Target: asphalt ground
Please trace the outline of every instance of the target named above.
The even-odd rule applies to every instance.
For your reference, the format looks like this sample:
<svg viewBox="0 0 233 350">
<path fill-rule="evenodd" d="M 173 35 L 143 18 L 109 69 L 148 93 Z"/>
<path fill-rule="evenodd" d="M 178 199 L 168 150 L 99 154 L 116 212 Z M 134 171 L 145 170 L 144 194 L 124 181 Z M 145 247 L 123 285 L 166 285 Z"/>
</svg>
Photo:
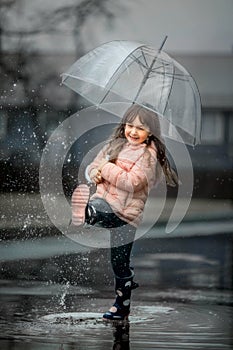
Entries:
<svg viewBox="0 0 233 350">
<path fill-rule="evenodd" d="M 109 249 L 93 249 L 75 242 L 58 232 L 47 215 L 39 195 L 11 193 L 13 194 L 1 194 L 1 227 L 0 262 L 1 269 L 0 290 L 0 350 L 10 349 L 15 350 L 60 349 L 103 349 L 233 349 L 233 302 L 232 295 L 233 247 L 232 202 L 224 200 L 207 200 L 193 199 L 184 218 L 178 227 L 170 235 L 165 232 L 166 223 L 169 218 L 174 203 L 174 199 L 168 199 L 161 215 L 154 226 L 134 243 L 131 262 L 135 270 L 136 280 L 141 286 L 133 292 L 130 320 L 123 324 L 103 323 L 101 314 L 106 311 L 112 303 L 114 296 L 113 278 L 109 260 Z M 147 217 L 153 221 L 154 211 L 160 204 L 159 199 L 155 199 Z M 182 201 L 176 212 L 178 219 L 182 213 L 183 206 Z"/>
</svg>

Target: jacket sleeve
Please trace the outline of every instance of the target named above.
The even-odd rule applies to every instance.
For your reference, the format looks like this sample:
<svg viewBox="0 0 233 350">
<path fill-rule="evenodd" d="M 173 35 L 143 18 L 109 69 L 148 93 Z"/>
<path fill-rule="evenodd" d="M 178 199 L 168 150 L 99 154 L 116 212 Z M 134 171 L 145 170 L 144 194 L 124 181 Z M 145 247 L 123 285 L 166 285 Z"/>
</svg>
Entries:
<svg viewBox="0 0 233 350">
<path fill-rule="evenodd" d="M 102 169 L 101 173 L 102 177 L 113 185 L 117 188 L 130 192 L 136 192 L 148 186 L 150 188 L 154 184 L 155 180 L 155 171 L 156 163 L 157 159 L 155 150 L 148 151 L 151 153 L 150 161 L 148 163 L 148 157 L 144 153 L 131 168 L 130 171 L 126 171 L 121 168 L 115 164 L 108 162 Z"/>
<path fill-rule="evenodd" d="M 90 177 L 90 174 L 93 169 L 97 169 L 101 161 L 105 158 L 104 155 L 104 149 L 102 149 L 97 155 L 94 159 L 93 162 L 90 163 L 87 168 L 86 171 L 89 177 Z"/>
</svg>

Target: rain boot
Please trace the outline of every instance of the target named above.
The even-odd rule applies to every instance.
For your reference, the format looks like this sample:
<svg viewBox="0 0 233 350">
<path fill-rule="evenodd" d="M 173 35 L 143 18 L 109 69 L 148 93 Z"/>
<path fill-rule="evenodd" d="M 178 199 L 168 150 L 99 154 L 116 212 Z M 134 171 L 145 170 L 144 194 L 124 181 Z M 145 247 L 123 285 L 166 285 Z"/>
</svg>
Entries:
<svg viewBox="0 0 233 350">
<path fill-rule="evenodd" d="M 82 184 L 77 186 L 72 195 L 71 201 L 72 213 L 72 221 L 71 219 L 72 224 L 76 226 L 89 225 L 93 226 L 93 225 L 97 224 L 102 227 L 107 228 L 118 227 L 126 225 L 126 222 L 123 221 L 118 217 L 114 214 L 109 204 L 104 200 L 100 198 L 94 199 L 89 202 L 90 192 L 89 188 L 86 184 Z"/>
<path fill-rule="evenodd" d="M 89 202 L 90 191 L 88 186 L 84 184 L 80 184 L 74 191 L 72 195 L 71 201 L 72 213 L 72 224 L 76 226 L 79 226 L 84 224 L 86 219 L 86 215 L 88 200 Z"/>
<path fill-rule="evenodd" d="M 115 279 L 115 286 L 116 298 L 114 303 L 111 309 L 104 314 L 103 317 L 104 320 L 127 320 L 130 313 L 130 305 L 131 293 L 132 289 L 134 289 L 138 287 L 137 283 L 133 282 L 134 273 L 132 270 L 132 273 L 130 277 L 128 277 L 120 278 L 116 276 Z"/>
</svg>

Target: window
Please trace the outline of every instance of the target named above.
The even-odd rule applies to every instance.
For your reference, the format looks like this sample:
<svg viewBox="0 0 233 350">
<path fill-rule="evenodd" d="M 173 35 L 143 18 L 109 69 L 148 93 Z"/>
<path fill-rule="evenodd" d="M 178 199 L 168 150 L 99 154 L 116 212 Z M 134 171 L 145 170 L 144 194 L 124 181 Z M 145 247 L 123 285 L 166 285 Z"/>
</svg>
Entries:
<svg viewBox="0 0 233 350">
<path fill-rule="evenodd" d="M 202 131 L 201 136 L 202 144 L 208 144 L 219 145 L 223 143 L 224 141 L 224 122 L 225 124 L 224 114 L 218 111 L 214 111 L 210 112 L 204 112 L 202 116 Z"/>
<path fill-rule="evenodd" d="M 233 157 L 233 114 L 231 114 L 229 119 L 228 136 L 229 143 L 228 146 L 228 154 L 231 156 L 229 157 Z"/>
<path fill-rule="evenodd" d="M 0 141 L 2 141 L 6 138 L 7 132 L 7 124 L 8 118 L 6 114 L 7 113 L 5 113 L 1 111 L 0 114 Z"/>
<path fill-rule="evenodd" d="M 229 137 L 228 135 L 229 139 L 229 142 L 232 146 L 233 144 L 233 115 L 231 115 L 229 121 L 229 127 L 228 131 L 229 135 L 228 133 Z"/>
</svg>

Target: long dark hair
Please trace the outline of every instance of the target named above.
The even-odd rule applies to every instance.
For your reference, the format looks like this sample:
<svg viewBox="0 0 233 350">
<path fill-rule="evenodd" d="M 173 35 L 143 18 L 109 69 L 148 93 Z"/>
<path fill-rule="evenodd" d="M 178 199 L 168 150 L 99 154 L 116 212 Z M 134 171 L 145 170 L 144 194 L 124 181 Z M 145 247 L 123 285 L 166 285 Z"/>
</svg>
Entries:
<svg viewBox="0 0 233 350">
<path fill-rule="evenodd" d="M 148 147 L 154 142 L 157 150 L 157 158 L 161 166 L 164 173 L 167 184 L 171 186 L 175 186 L 179 183 L 177 175 L 171 167 L 166 155 L 166 148 L 161 136 L 161 131 L 159 119 L 158 115 L 154 112 L 143 107 L 135 104 L 133 104 L 125 113 L 119 125 L 115 130 L 109 141 L 109 142 L 105 150 L 105 154 L 108 155 L 110 161 L 114 163 L 123 147 L 127 142 L 125 135 L 125 124 L 133 122 L 136 117 L 138 116 L 141 123 L 149 129 L 150 133 L 148 137 L 145 142 Z"/>
</svg>

